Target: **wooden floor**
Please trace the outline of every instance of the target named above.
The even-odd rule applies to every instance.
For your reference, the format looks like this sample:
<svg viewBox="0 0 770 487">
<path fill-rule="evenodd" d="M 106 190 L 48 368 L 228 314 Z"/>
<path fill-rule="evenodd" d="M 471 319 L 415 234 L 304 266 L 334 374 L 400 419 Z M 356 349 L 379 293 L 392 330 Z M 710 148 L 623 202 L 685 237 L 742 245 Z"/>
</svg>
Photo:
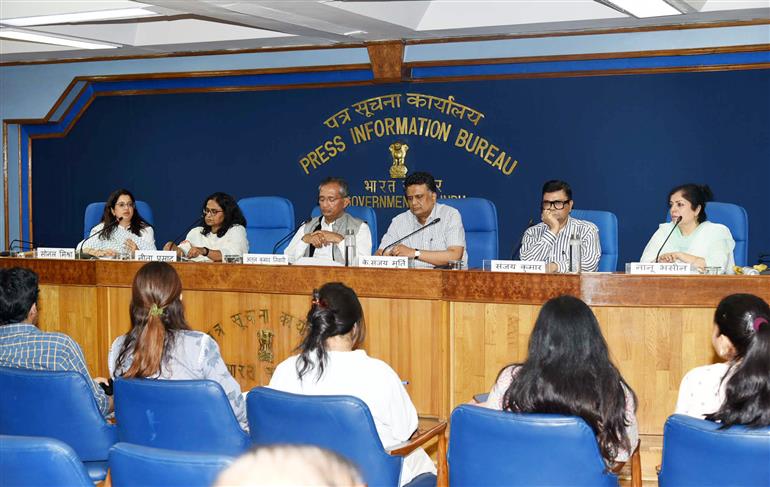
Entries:
<svg viewBox="0 0 770 487">
<path fill-rule="evenodd" d="M 658 485 L 656 468 L 661 464 L 662 452 L 662 436 L 658 435 L 640 435 L 641 446 L 640 449 L 642 468 L 643 487 L 657 487 Z M 628 463 L 620 475 L 620 487 L 630 487 L 630 469 Z"/>
</svg>

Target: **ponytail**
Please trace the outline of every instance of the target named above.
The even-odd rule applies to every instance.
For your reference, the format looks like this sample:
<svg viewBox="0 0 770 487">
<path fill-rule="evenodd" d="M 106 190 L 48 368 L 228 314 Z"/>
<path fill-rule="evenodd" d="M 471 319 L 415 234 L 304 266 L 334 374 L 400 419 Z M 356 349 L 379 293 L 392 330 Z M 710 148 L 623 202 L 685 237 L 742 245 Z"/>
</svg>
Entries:
<svg viewBox="0 0 770 487">
<path fill-rule="evenodd" d="M 153 315 L 153 310 L 160 309 L 162 314 L 162 308 L 153 305 L 144 325 L 137 329 L 141 330 L 138 335 L 133 350 L 133 357 L 131 365 L 123 375 L 126 378 L 133 378 L 137 377 L 142 378 L 152 376 L 160 371 L 163 352 L 165 348 L 166 332 L 160 315 Z"/>
</svg>

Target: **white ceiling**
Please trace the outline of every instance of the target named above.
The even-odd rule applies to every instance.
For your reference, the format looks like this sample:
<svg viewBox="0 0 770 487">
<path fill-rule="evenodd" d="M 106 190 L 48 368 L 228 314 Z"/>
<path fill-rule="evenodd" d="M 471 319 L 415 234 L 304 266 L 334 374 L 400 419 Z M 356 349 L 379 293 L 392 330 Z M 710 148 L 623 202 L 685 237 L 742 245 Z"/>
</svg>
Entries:
<svg viewBox="0 0 770 487">
<path fill-rule="evenodd" d="M 41 43 L 0 39 L 0 62 L 37 61 L 57 59 L 180 53 L 188 52 L 298 46 L 325 46 L 394 39 L 411 40 L 456 37 L 551 33 L 603 29 L 770 19 L 770 0 L 667 0 L 684 7 L 691 13 L 673 16 L 638 19 L 607 6 L 603 0 L 453 0 L 379 1 L 357 0 L 149 0 L 140 3 L 126 0 L 0 0 L 0 31 L 12 29 L 119 45 L 114 49 L 87 50 Z M 12 27 L 5 22 L 24 17 L 105 10 L 123 8 L 146 8 L 155 16 L 114 20 Z"/>
</svg>

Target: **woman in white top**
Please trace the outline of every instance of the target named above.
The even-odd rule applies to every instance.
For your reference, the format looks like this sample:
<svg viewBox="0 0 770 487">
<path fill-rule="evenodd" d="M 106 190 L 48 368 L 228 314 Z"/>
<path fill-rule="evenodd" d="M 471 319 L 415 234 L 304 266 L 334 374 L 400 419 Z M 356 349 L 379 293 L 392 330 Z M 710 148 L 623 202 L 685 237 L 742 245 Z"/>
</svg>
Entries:
<svg viewBox="0 0 770 487">
<path fill-rule="evenodd" d="M 726 426 L 737 424 L 759 427 L 770 425 L 770 306 L 759 297 L 749 294 L 734 294 L 724 298 L 719 304 L 715 312 L 712 344 L 717 354 L 726 362 L 698 367 L 688 372 L 681 382 L 676 409 L 676 413 L 720 422 Z"/>
<path fill-rule="evenodd" d="M 669 194 L 669 204 L 672 222 L 661 224 L 646 246 L 641 257 L 640 262 L 655 262 L 657 257 L 657 262 L 682 262 L 694 265 L 701 272 L 707 267 L 718 267 L 721 274 L 733 274 L 735 243 L 730 231 L 725 225 L 708 222 L 706 212 L 707 204 L 714 196 L 707 185 L 685 184 L 673 188 Z"/>
<path fill-rule="evenodd" d="M 89 233 L 89 237 L 78 244 L 77 249 L 98 257 L 115 256 L 125 251 L 132 253 L 137 250 L 155 250 L 154 231 L 147 221 L 142 218 L 135 206 L 135 200 L 133 194 L 125 189 L 119 189 L 110 194 L 105 205 L 103 215 L 100 223 L 93 227 Z M 102 231 L 106 225 L 107 229 L 100 236 L 93 238 L 89 238 Z M 81 249 L 85 243 L 85 247 Z"/>
<path fill-rule="evenodd" d="M 175 250 L 179 254 L 189 259 L 201 262 L 222 262 L 225 255 L 241 255 L 248 252 L 249 246 L 245 228 L 246 220 L 234 198 L 227 193 L 217 192 L 205 198 L 202 210 L 203 226 L 196 227 L 189 231 L 185 239 L 178 246 L 173 242 L 165 243 L 164 250 Z"/>
<path fill-rule="evenodd" d="M 364 316 L 360 302 L 352 289 L 340 283 L 327 283 L 314 293 L 314 300 L 308 315 L 305 336 L 298 349 L 301 353 L 285 360 L 276 368 L 268 387 L 287 392 L 311 395 L 351 395 L 359 398 L 367 405 L 372 415 L 380 440 L 386 449 L 408 440 L 418 426 L 417 412 L 399 377 L 392 368 L 383 361 L 369 357 L 365 351 L 357 348 L 363 343 L 365 332 Z M 417 449 L 405 458 L 402 468 L 400 485 L 405 485 L 419 475 L 436 473 L 435 467 L 423 449 Z"/>
<path fill-rule="evenodd" d="M 229 372 L 221 356 L 217 343 L 207 334 L 191 330 L 184 316 L 181 280 L 172 266 L 164 262 L 151 262 L 146 264 L 137 272 L 132 285 L 132 297 L 129 309 L 131 328 L 128 333 L 117 338 L 111 346 L 108 362 L 111 376 L 127 378 L 147 378 L 173 380 L 213 380 L 221 385 L 241 426 L 246 430 L 247 424 L 245 404 L 239 385 Z"/>
</svg>

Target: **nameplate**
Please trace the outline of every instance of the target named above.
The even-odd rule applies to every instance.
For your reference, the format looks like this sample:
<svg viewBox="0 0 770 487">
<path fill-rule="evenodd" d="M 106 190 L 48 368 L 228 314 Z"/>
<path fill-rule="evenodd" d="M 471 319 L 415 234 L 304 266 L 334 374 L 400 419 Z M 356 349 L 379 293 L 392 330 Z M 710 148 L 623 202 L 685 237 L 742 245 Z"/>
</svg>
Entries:
<svg viewBox="0 0 770 487">
<path fill-rule="evenodd" d="M 692 266 L 686 263 L 645 263 L 635 262 L 627 264 L 627 268 L 626 272 L 629 274 L 646 275 L 671 275 L 694 274 L 695 272 Z"/>
<path fill-rule="evenodd" d="M 52 248 L 38 247 L 36 250 L 36 258 L 55 259 L 75 259 L 75 248 Z"/>
<path fill-rule="evenodd" d="M 547 270 L 545 261 L 531 261 L 509 260 L 491 260 L 490 265 L 490 271 L 495 272 L 505 272 L 528 273 L 546 273 Z"/>
<path fill-rule="evenodd" d="M 402 256 L 378 256 L 359 256 L 358 267 L 375 268 L 405 269 L 409 268 L 409 261 L 408 257 Z"/>
<path fill-rule="evenodd" d="M 135 253 L 135 260 L 142 261 L 150 261 L 171 262 L 175 262 L 177 259 L 177 253 L 174 251 L 167 251 L 137 250 Z"/>
<path fill-rule="evenodd" d="M 253 254 L 247 253 L 243 255 L 243 264 L 260 265 L 287 265 L 289 264 L 287 256 L 282 254 Z"/>
</svg>

